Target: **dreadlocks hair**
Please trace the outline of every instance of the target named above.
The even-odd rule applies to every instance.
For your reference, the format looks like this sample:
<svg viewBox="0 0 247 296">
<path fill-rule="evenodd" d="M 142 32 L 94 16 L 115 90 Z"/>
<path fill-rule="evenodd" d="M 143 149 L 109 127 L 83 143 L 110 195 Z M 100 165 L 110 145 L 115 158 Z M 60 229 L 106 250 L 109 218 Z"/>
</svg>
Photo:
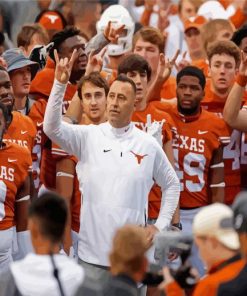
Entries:
<svg viewBox="0 0 247 296">
<path fill-rule="evenodd" d="M 68 26 L 63 30 L 56 33 L 52 38 L 50 42 L 52 42 L 54 43 L 53 50 L 49 52 L 51 53 L 49 55 L 51 59 L 52 59 L 55 61 L 54 52 L 55 48 L 59 54 L 60 47 L 63 42 L 67 39 L 71 37 L 72 37 L 76 36 L 80 34 L 80 30 L 75 27 L 71 26 Z"/>
</svg>

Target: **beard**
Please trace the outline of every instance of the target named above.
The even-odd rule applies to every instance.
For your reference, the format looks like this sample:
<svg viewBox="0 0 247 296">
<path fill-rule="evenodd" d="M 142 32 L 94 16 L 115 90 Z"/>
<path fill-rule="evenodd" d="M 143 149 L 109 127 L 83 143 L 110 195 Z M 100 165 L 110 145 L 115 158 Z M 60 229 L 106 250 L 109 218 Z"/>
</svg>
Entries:
<svg viewBox="0 0 247 296">
<path fill-rule="evenodd" d="M 184 115 L 187 116 L 191 116 L 197 114 L 200 108 L 200 105 L 195 105 L 197 106 L 187 109 L 189 108 L 184 108 L 179 105 L 179 102 L 177 107 L 179 112 Z"/>
<path fill-rule="evenodd" d="M 81 70 L 72 71 L 72 73 L 71 73 L 69 81 L 73 84 L 75 84 L 85 75 L 86 69 L 79 69 Z"/>
</svg>

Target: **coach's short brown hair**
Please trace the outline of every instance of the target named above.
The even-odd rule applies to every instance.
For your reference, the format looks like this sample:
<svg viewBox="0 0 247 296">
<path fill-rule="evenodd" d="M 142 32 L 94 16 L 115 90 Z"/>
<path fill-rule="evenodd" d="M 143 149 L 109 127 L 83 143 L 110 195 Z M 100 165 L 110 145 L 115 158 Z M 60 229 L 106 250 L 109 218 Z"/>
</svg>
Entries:
<svg viewBox="0 0 247 296">
<path fill-rule="evenodd" d="M 236 65 L 236 67 L 239 67 L 241 58 L 240 54 L 240 50 L 237 46 L 236 44 L 231 41 L 216 41 L 210 46 L 207 52 L 209 63 L 211 63 L 211 60 L 214 55 L 219 54 L 219 55 L 224 54 L 231 56 L 234 58 Z"/>
<path fill-rule="evenodd" d="M 161 32 L 157 29 L 152 27 L 144 27 L 135 33 L 135 34 L 133 38 L 133 46 L 134 48 L 136 44 L 139 39 L 141 39 L 147 42 L 149 42 L 157 46 L 158 46 L 160 54 L 164 52 L 165 43 L 165 39 Z"/>
<path fill-rule="evenodd" d="M 113 240 L 112 251 L 111 249 L 110 258 L 111 270 L 113 274 L 121 274 L 119 273 L 131 274 L 137 272 L 141 269 L 147 248 L 147 238 L 145 230 L 142 227 L 134 225 L 125 225 L 117 231 Z"/>
<path fill-rule="evenodd" d="M 32 38 L 34 34 L 39 34 L 42 39 L 43 39 L 44 43 L 44 44 L 48 44 L 49 40 L 49 37 L 47 31 L 39 24 L 33 23 L 35 24 L 29 24 L 23 25 L 20 32 L 18 33 L 17 38 L 17 45 L 18 47 L 22 46 L 22 47 L 26 48 L 30 45 L 31 41 Z"/>
</svg>

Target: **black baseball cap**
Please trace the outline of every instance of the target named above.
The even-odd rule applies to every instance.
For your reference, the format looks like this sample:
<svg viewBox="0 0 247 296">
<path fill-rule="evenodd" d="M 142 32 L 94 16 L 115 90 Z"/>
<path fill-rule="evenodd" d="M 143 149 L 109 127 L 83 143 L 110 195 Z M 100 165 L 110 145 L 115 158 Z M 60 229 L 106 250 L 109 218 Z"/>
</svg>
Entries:
<svg viewBox="0 0 247 296">
<path fill-rule="evenodd" d="M 242 191 L 237 195 L 233 204 L 232 207 L 234 214 L 233 225 L 235 229 L 238 233 L 247 233 L 247 191 Z"/>
</svg>

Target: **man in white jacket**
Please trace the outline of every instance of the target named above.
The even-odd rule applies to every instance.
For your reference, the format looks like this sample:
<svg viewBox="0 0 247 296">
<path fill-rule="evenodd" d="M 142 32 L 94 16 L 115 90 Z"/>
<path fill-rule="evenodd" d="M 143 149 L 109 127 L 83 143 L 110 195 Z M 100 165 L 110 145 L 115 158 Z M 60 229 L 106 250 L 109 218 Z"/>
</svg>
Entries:
<svg viewBox="0 0 247 296">
<path fill-rule="evenodd" d="M 88 276 L 103 282 L 109 277 L 108 269 L 109 265 L 108 256 L 111 246 L 112 237 L 117 229 L 126 224 L 134 224 L 146 227 L 147 233 L 147 243 L 151 243 L 155 234 L 168 228 L 179 199 L 179 184 L 176 174 L 162 149 L 152 137 L 136 128 L 131 122 L 131 118 L 135 105 L 136 88 L 134 82 L 124 75 L 120 75 L 112 84 L 107 99 L 107 114 L 108 122 L 98 125 L 73 125 L 63 122 L 61 112 L 63 97 L 77 52 L 75 50 L 70 60 L 66 58 L 60 60 L 55 52 L 56 62 L 55 81 L 49 98 L 44 121 L 44 130 L 48 137 L 69 153 L 74 155 L 78 158 L 77 173 L 80 185 L 80 190 L 83 196 L 83 206 L 81 212 L 81 223 L 79 237 L 78 255 L 81 263 L 85 269 Z M 160 214 L 155 224 L 146 226 L 148 195 L 154 181 L 162 188 L 162 200 Z"/>
</svg>

